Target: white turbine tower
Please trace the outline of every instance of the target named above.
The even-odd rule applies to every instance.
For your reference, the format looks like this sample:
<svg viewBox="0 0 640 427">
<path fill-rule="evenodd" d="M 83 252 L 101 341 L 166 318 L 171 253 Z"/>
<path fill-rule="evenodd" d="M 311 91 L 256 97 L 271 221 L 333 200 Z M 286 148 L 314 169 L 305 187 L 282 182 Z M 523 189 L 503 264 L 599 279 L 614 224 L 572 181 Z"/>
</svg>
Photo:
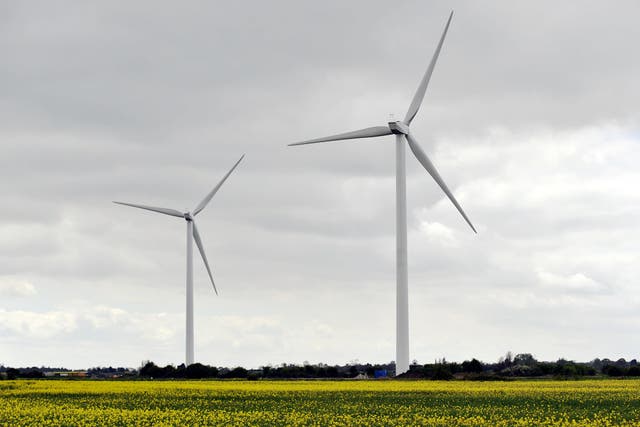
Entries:
<svg viewBox="0 0 640 427">
<path fill-rule="evenodd" d="M 409 336 L 408 313 L 407 240 L 406 194 L 405 139 L 414 155 L 441 188 L 475 233 L 474 227 L 461 207 L 428 157 L 418 144 L 416 140 L 410 132 L 409 126 L 419 110 L 454 12 L 451 12 L 434 54 L 415 94 L 403 121 L 390 121 L 387 126 L 377 126 L 340 134 L 289 144 L 291 146 L 311 144 L 324 142 L 384 136 L 395 134 L 396 144 L 396 235 L 397 245 L 396 260 L 397 264 L 396 315 L 396 376 L 409 370 Z"/>
<path fill-rule="evenodd" d="M 183 213 L 177 210 L 122 202 L 113 202 L 119 204 L 134 207 L 185 219 L 187 226 L 187 248 L 186 301 L 186 355 L 185 362 L 186 366 L 194 363 L 194 335 L 193 312 L 193 239 L 195 241 L 203 260 L 216 295 L 218 294 L 212 275 L 204 249 L 201 238 L 195 223 L 194 217 L 203 210 L 229 176 L 245 156 L 243 155 L 220 181 L 205 197 L 192 212 L 187 212 Z"/>
</svg>

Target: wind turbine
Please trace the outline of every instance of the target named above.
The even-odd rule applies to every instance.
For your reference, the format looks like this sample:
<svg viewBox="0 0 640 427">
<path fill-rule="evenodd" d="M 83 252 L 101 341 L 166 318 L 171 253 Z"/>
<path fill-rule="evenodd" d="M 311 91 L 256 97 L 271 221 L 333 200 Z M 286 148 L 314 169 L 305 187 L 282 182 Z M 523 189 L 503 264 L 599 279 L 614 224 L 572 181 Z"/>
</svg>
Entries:
<svg viewBox="0 0 640 427">
<path fill-rule="evenodd" d="M 194 336 L 193 313 L 193 240 L 195 241 L 205 265 L 207 271 L 216 295 L 218 294 L 212 275 L 204 249 L 200 235 L 196 226 L 194 217 L 204 209 L 219 189 L 242 160 L 244 156 L 243 154 L 241 157 L 214 188 L 205 197 L 192 212 L 182 212 L 173 209 L 156 207 L 114 201 L 114 203 L 147 210 L 171 216 L 182 218 L 186 219 L 187 231 L 187 248 L 186 301 L 186 354 L 185 365 L 187 366 L 194 363 Z"/>
<path fill-rule="evenodd" d="M 396 376 L 409 370 L 408 296 L 406 192 L 405 139 L 416 158 L 433 178 L 453 204 L 474 232 L 476 231 L 466 214 L 449 189 L 431 161 L 410 132 L 410 125 L 419 110 L 450 24 L 453 14 L 452 10 L 434 54 L 414 96 L 403 121 L 390 121 L 387 126 L 377 126 L 320 138 L 289 144 L 289 146 L 295 146 L 325 142 L 384 136 L 394 134 L 396 142 L 396 269 L 397 286 L 396 291 Z"/>
</svg>

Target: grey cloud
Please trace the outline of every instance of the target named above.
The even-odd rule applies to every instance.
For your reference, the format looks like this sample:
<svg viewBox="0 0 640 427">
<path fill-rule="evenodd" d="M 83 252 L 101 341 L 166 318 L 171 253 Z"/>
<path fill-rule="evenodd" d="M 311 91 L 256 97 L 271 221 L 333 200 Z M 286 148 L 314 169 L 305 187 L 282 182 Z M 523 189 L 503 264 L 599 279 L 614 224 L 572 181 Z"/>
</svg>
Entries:
<svg viewBox="0 0 640 427">
<path fill-rule="evenodd" d="M 386 362 L 394 358 L 394 151 L 392 138 L 287 148 L 287 142 L 385 123 L 390 113 L 403 116 L 451 7 L 455 9 L 453 24 L 413 131 L 481 232 L 474 236 L 420 165 L 408 156 L 408 183 L 412 358 L 496 358 L 507 350 L 537 352 L 540 357 L 638 356 L 630 344 L 637 325 L 637 184 L 639 65 L 633 46 L 638 37 L 638 5 L 628 0 L 611 5 L 597 2 L 395 2 L 274 2 L 193 2 L 179 7 L 159 2 L 113 2 L 98 4 L 4 2 L 0 7 L 0 52 L 6 60 L 0 71 L 0 174 L 0 275 L 36 287 L 34 296 L 2 300 L 0 311 L 29 313 L 34 325 L 47 315 L 76 319 L 76 330 L 36 348 L 20 332 L 13 335 L 0 363 L 18 363 L 26 345 L 38 365 L 55 352 L 61 365 L 84 363 L 67 350 L 74 341 L 88 354 L 86 364 L 137 364 L 145 357 L 164 364 L 181 360 L 184 272 L 184 223 L 111 204 L 112 199 L 185 209 L 193 208 L 243 152 L 246 159 L 199 218 L 198 224 L 222 296 L 216 300 L 208 287 L 203 266 L 196 262 L 197 352 L 208 363 L 344 362 L 353 359 Z M 146 341 L 147 353 L 128 332 L 118 337 L 123 325 L 159 317 L 172 338 Z M 107 316 L 96 306 L 124 311 L 126 320 L 103 327 L 98 341 L 92 319 Z M 606 323 L 618 326 L 599 346 L 587 343 Z M 117 340 L 123 352 L 107 351 Z"/>
</svg>

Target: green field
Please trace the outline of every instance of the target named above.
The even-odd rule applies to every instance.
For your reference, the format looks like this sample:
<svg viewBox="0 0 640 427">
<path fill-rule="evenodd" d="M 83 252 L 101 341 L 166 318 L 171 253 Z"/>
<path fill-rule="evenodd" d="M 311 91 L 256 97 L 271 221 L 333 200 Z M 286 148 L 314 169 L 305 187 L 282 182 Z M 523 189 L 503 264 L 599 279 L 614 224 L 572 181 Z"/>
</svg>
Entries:
<svg viewBox="0 0 640 427">
<path fill-rule="evenodd" d="M 392 426 L 426 425 L 441 426 L 527 426 L 531 425 L 602 426 L 620 425 L 640 427 L 640 380 L 520 381 L 505 382 L 433 381 L 152 381 L 19 380 L 0 382 L 0 424 L 9 426 L 84 425 L 88 426 L 119 425 L 157 426 L 162 425 L 335 425 L 364 426 L 377 425 Z"/>
</svg>

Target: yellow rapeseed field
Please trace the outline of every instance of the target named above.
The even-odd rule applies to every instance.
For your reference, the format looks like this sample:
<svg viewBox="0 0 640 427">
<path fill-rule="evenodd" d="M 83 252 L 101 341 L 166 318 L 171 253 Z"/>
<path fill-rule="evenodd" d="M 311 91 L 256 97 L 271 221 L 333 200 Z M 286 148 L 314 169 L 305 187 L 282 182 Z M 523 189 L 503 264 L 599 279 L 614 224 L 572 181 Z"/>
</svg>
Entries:
<svg viewBox="0 0 640 427">
<path fill-rule="evenodd" d="M 131 426 L 218 425 L 241 426 L 285 425 L 300 426 L 414 426 L 640 426 L 640 380 L 520 381 L 507 382 L 429 381 L 126 381 L 19 380 L 0 382 L 0 426 L 101 426 L 108 425 Z"/>
</svg>

